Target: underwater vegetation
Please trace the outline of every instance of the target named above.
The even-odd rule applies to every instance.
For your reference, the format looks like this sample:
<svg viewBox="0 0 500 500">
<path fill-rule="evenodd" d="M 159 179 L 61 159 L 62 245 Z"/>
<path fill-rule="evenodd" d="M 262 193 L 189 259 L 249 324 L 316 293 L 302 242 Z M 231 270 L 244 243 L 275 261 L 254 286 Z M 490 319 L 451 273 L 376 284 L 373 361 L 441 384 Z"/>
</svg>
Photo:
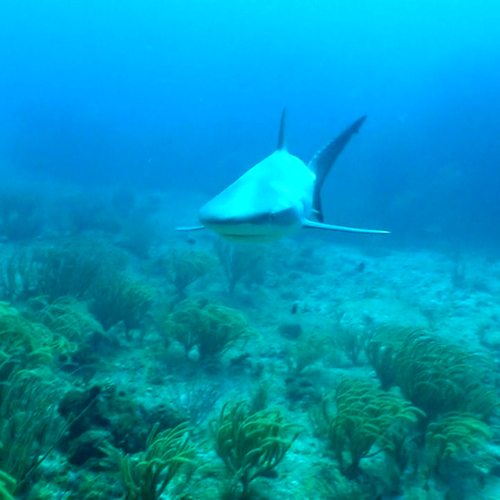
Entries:
<svg viewBox="0 0 500 500">
<path fill-rule="evenodd" d="M 104 449 L 110 460 L 115 461 L 119 468 L 122 481 L 126 491 L 126 498 L 130 500 L 158 500 L 172 481 L 182 470 L 194 465 L 195 448 L 189 443 L 188 430 L 184 424 L 173 429 L 159 432 L 158 426 L 153 427 L 147 439 L 145 452 L 139 454 L 133 458 L 124 454 L 118 449 L 109 446 Z"/>
<path fill-rule="evenodd" d="M 60 396 L 60 390 L 56 387 L 48 374 L 40 369 L 22 369 L 17 366 L 11 370 L 8 377 L 2 381 L 0 392 L 1 401 L 0 412 L 0 469 L 13 479 L 5 482 L 5 488 L 11 493 L 22 493 L 29 489 L 30 481 L 35 475 L 43 459 L 44 454 L 49 450 L 53 442 L 58 440 L 63 428 L 63 423 L 57 414 L 57 402 Z"/>
<path fill-rule="evenodd" d="M 167 340 L 175 340 L 182 346 L 186 357 L 196 348 L 200 361 L 204 362 L 217 360 L 236 342 L 249 334 L 250 328 L 244 315 L 233 309 L 213 303 L 204 303 L 204 301 L 194 301 L 187 299 L 176 306 L 172 312 L 165 317 L 158 318 L 161 322 L 161 329 Z"/>
<path fill-rule="evenodd" d="M 185 299 L 187 287 L 207 274 L 213 265 L 213 258 L 208 253 L 192 250 L 181 250 L 173 248 L 161 260 L 161 265 L 164 269 L 167 277 L 174 286 L 179 300 Z"/>
<path fill-rule="evenodd" d="M 494 480 L 498 461 L 498 370 L 488 350 L 417 326 L 398 327 L 365 309 L 360 296 L 377 299 L 377 288 L 371 285 L 367 256 L 351 258 L 350 251 L 290 242 L 267 248 L 234 247 L 223 241 L 169 242 L 158 235 L 140 242 L 140 227 L 128 227 L 123 217 L 145 221 L 152 214 L 124 192 L 113 200 L 116 210 L 100 212 L 89 204 L 69 214 L 71 231 L 48 234 L 41 225 L 42 238 L 9 239 L 3 250 L 0 270 L 0 499 L 135 500 L 269 500 L 273 498 L 315 500 L 383 500 L 421 498 L 436 500 L 471 500 Z"/>
<path fill-rule="evenodd" d="M 16 190 L 3 188 L 0 192 L 0 234 L 4 235 L 9 241 L 23 241 L 33 239 L 40 235 L 43 230 L 44 213 L 40 198 L 34 193 L 22 193 Z"/>
<path fill-rule="evenodd" d="M 47 297 L 36 297 L 27 301 L 22 311 L 23 315 L 31 321 L 46 327 L 60 340 L 60 344 L 58 362 L 62 362 L 65 357 L 69 359 L 75 353 L 85 348 L 91 339 L 97 336 L 104 336 L 104 331 L 102 326 L 88 311 L 87 304 L 72 297 L 61 297 L 50 303 Z"/>
<path fill-rule="evenodd" d="M 119 273 L 113 275 L 101 276 L 94 284 L 90 292 L 91 299 L 89 308 L 101 324 L 106 332 L 119 323 L 123 324 L 125 335 L 129 336 L 131 331 L 139 329 L 145 317 L 151 308 L 155 297 L 155 289 L 132 277 L 125 274 Z"/>
<path fill-rule="evenodd" d="M 391 445 L 394 440 L 399 438 L 394 434 L 406 433 L 409 425 L 417 422 L 420 412 L 409 403 L 399 396 L 378 389 L 374 383 L 368 380 L 346 378 L 339 383 L 335 391 L 326 395 L 323 402 L 321 414 L 314 416 L 318 427 L 326 439 L 329 447 L 333 452 L 342 474 L 349 478 L 354 478 L 360 474 L 360 462 L 374 450 L 375 445 L 382 449 Z"/>
<path fill-rule="evenodd" d="M 492 429 L 486 424 L 473 415 L 465 413 L 449 413 L 437 421 L 432 423 L 428 426 L 425 438 L 426 446 L 425 450 L 426 454 L 427 477 L 432 477 L 432 475 L 439 475 L 441 466 L 448 460 L 460 455 L 466 456 L 485 445 L 491 438 L 493 434 Z"/>
<path fill-rule="evenodd" d="M 482 354 L 475 353 L 444 341 L 437 336 L 424 331 L 396 330 L 391 337 L 384 329 L 374 334 L 367 349 L 368 355 L 384 388 L 396 385 L 400 388 L 404 396 L 416 406 L 425 412 L 424 425 L 450 412 L 467 412 L 473 414 L 487 421 L 498 408 L 500 402 L 495 391 L 485 382 L 488 378 L 488 359 Z"/>
<path fill-rule="evenodd" d="M 9 475 L 3 471 L 0 470 L 0 499 L 5 500 L 15 500 L 10 491 L 14 491 L 16 487 L 16 481 Z"/>
<path fill-rule="evenodd" d="M 366 489 L 354 481 L 348 479 L 335 469 L 327 469 L 322 471 L 321 477 L 315 480 L 313 489 L 318 492 L 320 497 L 326 500 L 367 500 L 373 496 L 373 494 L 367 493 Z"/>
<path fill-rule="evenodd" d="M 224 272 L 228 285 L 228 291 L 229 295 L 233 294 L 238 283 L 244 278 L 254 274 L 254 279 L 261 279 L 256 275 L 264 273 L 264 260 L 265 252 L 261 247 L 249 246 L 232 245 L 220 238 L 217 238 L 215 245 L 216 254 Z"/>
<path fill-rule="evenodd" d="M 250 488 L 253 481 L 276 468 L 283 459 L 297 437 L 297 433 L 291 435 L 294 425 L 287 423 L 280 411 L 267 409 L 256 412 L 249 412 L 245 402 L 238 402 L 230 406 L 224 406 L 218 419 L 211 424 L 211 431 L 215 444 L 215 451 L 224 464 L 230 478 L 230 483 L 228 489 L 229 498 L 242 499 L 251 498 Z"/>
<path fill-rule="evenodd" d="M 415 473 L 425 477 L 425 487 L 429 489 L 429 480 L 438 483 L 444 479 L 443 464 L 457 461 L 474 463 L 474 453 L 482 451 L 493 435 L 492 418 L 499 410 L 499 399 L 490 381 L 489 361 L 485 354 L 472 351 L 450 343 L 436 335 L 420 330 L 383 328 L 374 332 L 367 347 L 367 357 L 372 364 L 383 388 L 395 387 L 418 411 L 414 426 L 402 434 L 384 451 L 393 453 L 393 463 L 397 464 L 401 473 L 411 464 Z M 398 426 L 398 434 L 403 429 Z"/>
<path fill-rule="evenodd" d="M 333 332 L 332 336 L 333 340 L 333 344 L 336 349 L 342 352 L 353 366 L 360 365 L 360 356 L 365 350 L 367 341 L 369 336 L 366 331 L 358 327 L 353 326 L 345 327 L 340 324 L 336 324 L 333 328 Z"/>
<path fill-rule="evenodd" d="M 97 279 L 107 273 L 112 273 L 124 266 L 124 256 L 118 248 L 111 246 L 97 238 L 82 236 L 63 240 L 57 245 L 34 245 L 32 249 L 16 248 L 8 258 L 3 261 L 1 268 L 1 292 L 4 299 L 14 303 L 24 301 L 35 296 L 46 296 L 50 302 L 64 296 L 71 296 L 80 299 L 88 298 L 91 288 Z"/>
</svg>

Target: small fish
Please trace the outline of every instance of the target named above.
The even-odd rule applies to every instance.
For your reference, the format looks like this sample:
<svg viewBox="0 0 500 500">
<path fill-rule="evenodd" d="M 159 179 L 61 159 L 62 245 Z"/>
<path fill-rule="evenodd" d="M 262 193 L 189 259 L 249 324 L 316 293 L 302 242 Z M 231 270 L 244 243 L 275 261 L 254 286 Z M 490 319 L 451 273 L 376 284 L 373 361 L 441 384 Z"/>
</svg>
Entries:
<svg viewBox="0 0 500 500">
<path fill-rule="evenodd" d="M 362 262 L 357 265 L 356 270 L 358 273 L 362 273 L 365 269 L 366 268 L 366 264 L 363 262 Z"/>
</svg>

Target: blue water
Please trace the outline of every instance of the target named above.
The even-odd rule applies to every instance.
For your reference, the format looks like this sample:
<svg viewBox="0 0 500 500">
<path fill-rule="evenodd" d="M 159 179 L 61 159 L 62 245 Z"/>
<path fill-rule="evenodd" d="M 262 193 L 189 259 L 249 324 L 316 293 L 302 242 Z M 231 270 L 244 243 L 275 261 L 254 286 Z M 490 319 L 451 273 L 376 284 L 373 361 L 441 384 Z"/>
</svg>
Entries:
<svg viewBox="0 0 500 500">
<path fill-rule="evenodd" d="M 289 149 L 306 161 L 328 140 L 359 116 L 369 114 L 368 122 L 343 155 L 325 185 L 323 197 L 327 221 L 340 224 L 391 228 L 400 240 L 424 243 L 437 236 L 475 244 L 496 244 L 500 238 L 498 190 L 500 186 L 499 118 L 500 114 L 500 6 L 495 1 L 323 0 L 268 0 L 264 1 L 220 0 L 97 0 L 75 1 L 25 0 L 11 2 L 0 1 L 0 164 L 21 175 L 43 177 L 55 183 L 68 180 L 87 187 L 182 188 L 214 194 L 274 149 L 281 107 L 289 107 Z"/>
</svg>

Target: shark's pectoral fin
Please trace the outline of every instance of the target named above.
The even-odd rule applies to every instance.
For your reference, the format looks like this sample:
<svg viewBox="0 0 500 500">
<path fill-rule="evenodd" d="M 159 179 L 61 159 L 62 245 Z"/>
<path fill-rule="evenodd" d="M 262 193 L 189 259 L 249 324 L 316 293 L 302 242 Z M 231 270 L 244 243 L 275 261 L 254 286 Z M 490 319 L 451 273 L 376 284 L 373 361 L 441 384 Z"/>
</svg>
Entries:
<svg viewBox="0 0 500 500">
<path fill-rule="evenodd" d="M 355 233 L 374 234 L 390 234 L 390 231 L 355 228 L 340 226 L 326 224 L 319 222 L 306 220 L 302 223 L 304 228 L 319 229 L 333 231 L 351 232 Z"/>
<path fill-rule="evenodd" d="M 180 227 L 175 228 L 176 231 L 196 231 L 200 230 L 205 229 L 205 227 L 201 225 L 197 225 L 199 226 Z"/>
</svg>

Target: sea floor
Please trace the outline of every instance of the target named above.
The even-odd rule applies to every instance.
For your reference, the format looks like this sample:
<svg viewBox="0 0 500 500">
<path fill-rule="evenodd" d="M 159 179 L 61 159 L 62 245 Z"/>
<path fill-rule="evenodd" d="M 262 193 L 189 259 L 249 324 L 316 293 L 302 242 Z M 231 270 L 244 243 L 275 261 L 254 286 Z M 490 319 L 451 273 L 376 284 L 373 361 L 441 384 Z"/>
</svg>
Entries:
<svg viewBox="0 0 500 500">
<path fill-rule="evenodd" d="M 210 383 L 220 391 L 220 397 L 206 420 L 200 424 L 200 434 L 204 436 L 209 421 L 215 417 L 223 404 L 229 401 L 251 400 L 260 387 L 266 386 L 268 404 L 283 408 L 288 421 L 297 425 L 302 431 L 279 468 L 277 478 L 262 478 L 258 480 L 262 489 L 281 499 L 318 498 L 313 479 L 331 465 L 332 456 L 311 429 L 310 412 L 318 403 L 317 396 L 334 389 L 339 377 L 347 375 L 374 379 L 375 375 L 362 352 L 355 364 L 342 353 L 327 352 L 304 369 L 299 376 L 315 387 L 311 390 L 293 387 L 293 349 L 298 340 L 321 331 L 334 333 L 338 327 L 362 331 L 383 327 L 406 328 L 434 332 L 451 343 L 471 351 L 485 353 L 497 367 L 500 345 L 500 262 L 478 254 L 449 255 L 438 251 L 390 249 L 386 246 L 358 247 L 329 243 L 313 236 L 299 240 L 285 240 L 264 250 L 266 257 L 265 269 L 258 280 L 243 279 L 229 296 L 222 268 L 214 267 L 211 272 L 190 287 L 188 297 L 203 297 L 242 311 L 249 321 L 254 333 L 242 344 L 236 345 L 224 354 L 221 365 L 212 372 L 197 373 L 195 352 L 189 360 L 181 360 L 178 353 L 162 351 L 161 341 L 153 335 L 145 338 L 140 348 L 132 341 L 114 356 L 115 360 L 101 373 L 125 388 L 146 408 L 173 397 L 172 386 L 181 401 L 189 391 L 195 392 L 200 383 Z M 484 471 L 484 489 L 464 492 L 455 498 L 493 499 L 500 494 L 498 478 Z M 409 487 L 401 498 L 421 498 L 430 499 L 451 498 L 444 488 L 437 487 L 428 491 L 419 485 Z M 211 253 L 212 238 L 204 235 L 193 246 Z M 207 463 L 218 464 L 218 457 L 208 445 L 201 454 Z M 378 470 L 377 474 L 383 475 L 384 464 L 375 460 L 365 468 Z M 488 452 L 497 459 L 499 451 L 492 444 Z M 249 359 L 239 364 L 234 361 L 243 354 Z M 355 492 L 338 498 L 357 498 Z M 217 481 L 208 482 L 215 493 Z M 397 498 L 390 494 L 379 498 Z"/>
<path fill-rule="evenodd" d="M 56 371 L 54 375 L 64 389 L 64 404 L 83 397 L 93 387 L 107 388 L 79 422 L 81 434 L 61 437 L 39 470 L 40 482 L 27 497 L 31 500 L 46 498 L 41 492 L 51 491 L 49 498 L 88 499 L 124 497 L 117 474 L 98 465 L 101 445 L 108 442 L 137 458 L 155 422 L 167 428 L 189 418 L 199 466 L 186 484 L 180 479 L 165 497 L 199 500 L 223 498 L 219 490 L 225 479 L 224 465 L 214 450 L 210 424 L 217 420 L 224 406 L 244 401 L 253 408 L 279 408 L 298 436 L 277 469 L 256 479 L 254 498 L 279 498 L 283 500 L 331 498 L 317 487 L 317 479 L 329 474 L 339 489 L 335 499 L 372 499 L 358 492 L 355 478 L 346 479 L 338 476 L 336 459 L 315 430 L 312 415 L 343 377 L 357 377 L 379 383 L 364 349 L 371 335 L 383 328 L 398 331 L 424 331 L 487 361 L 490 370 L 488 383 L 498 392 L 498 365 L 500 354 L 500 260 L 489 251 L 458 251 L 436 244 L 432 249 L 392 247 L 391 236 L 369 237 L 358 245 L 335 242 L 311 231 L 274 244 L 241 250 L 253 263 L 232 287 L 224 266 L 238 253 L 206 231 L 189 234 L 174 232 L 175 225 L 191 225 L 203 196 L 175 192 L 163 198 L 152 221 L 157 235 L 148 248 L 124 243 L 123 234 L 90 229 L 84 236 L 102 242 L 108 250 L 124 252 L 124 272 L 153 292 L 151 306 L 140 326 L 127 332 L 120 321 L 106 332 L 107 343 L 92 346 L 91 362 L 74 361 L 75 372 Z M 384 485 L 389 472 L 381 454 L 361 461 L 361 484 L 374 480 L 377 500 L 400 499 L 452 500 L 500 499 L 498 416 L 490 422 L 493 436 L 486 444 L 457 457 L 443 477 L 426 483 L 410 466 L 402 488 Z M 196 305 L 216 304 L 245 315 L 248 329 L 216 358 L 207 362 L 196 345 L 187 351 L 159 325 L 158 307 L 174 311 L 184 300 Z M 202 259 L 206 270 L 180 293 L 171 272 L 160 266 L 166 258 Z M 18 251 L 28 252 L 40 246 L 55 248 L 74 237 L 54 232 L 32 243 L 3 243 L 1 253 L 4 264 Z M 141 232 L 135 227 L 127 237 L 137 239 Z M 13 305 L 22 312 L 25 305 L 22 301 Z"/>
</svg>

